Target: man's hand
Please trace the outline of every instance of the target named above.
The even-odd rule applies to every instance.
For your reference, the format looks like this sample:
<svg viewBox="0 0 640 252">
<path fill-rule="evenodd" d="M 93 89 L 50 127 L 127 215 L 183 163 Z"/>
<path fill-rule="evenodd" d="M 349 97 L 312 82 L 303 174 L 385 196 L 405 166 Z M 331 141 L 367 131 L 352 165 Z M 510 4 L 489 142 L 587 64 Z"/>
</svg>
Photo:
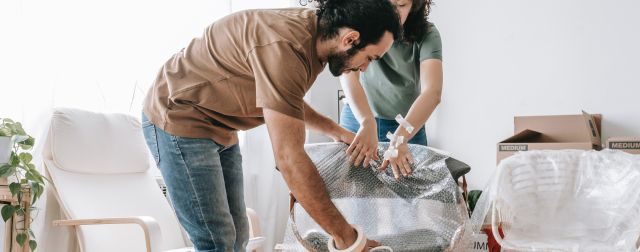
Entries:
<svg viewBox="0 0 640 252">
<path fill-rule="evenodd" d="M 398 156 L 394 158 L 393 157 L 388 160 L 385 160 L 379 169 L 377 169 L 381 171 L 387 168 L 389 164 L 393 170 L 394 175 L 396 179 L 399 179 L 399 171 L 402 172 L 403 176 L 406 177 L 412 172 L 409 164 L 414 165 L 414 161 L 412 157 L 408 147 L 406 143 L 404 143 L 397 147 L 398 152 Z M 389 143 L 392 144 L 394 143 Z"/>
<path fill-rule="evenodd" d="M 355 138 L 348 149 L 346 153 L 351 155 L 349 162 L 354 164 L 357 167 L 364 158 L 363 166 L 367 167 L 371 159 L 379 160 L 379 157 L 377 155 L 378 139 L 378 135 L 376 127 L 377 125 L 375 121 L 372 121 L 372 123 L 367 123 L 362 125 L 355 136 Z"/>
<path fill-rule="evenodd" d="M 382 245 L 383 244 L 379 241 L 376 241 L 368 239 L 367 238 L 367 242 L 364 249 L 361 251 L 365 252 L 369 252 L 369 247 L 378 247 Z"/>
<path fill-rule="evenodd" d="M 348 234 L 343 236 L 347 237 L 343 240 L 344 239 L 338 239 L 334 238 L 336 249 L 340 250 L 344 250 L 352 246 L 357 240 L 357 236 L 358 236 L 354 229 L 350 229 L 353 231 Z M 362 251 L 363 252 L 369 252 L 369 247 L 376 247 L 381 246 L 381 243 L 382 242 L 368 239 L 367 240 L 366 244 Z"/>
<path fill-rule="evenodd" d="M 347 144 L 352 144 L 354 141 L 355 136 L 356 138 L 356 134 L 345 129 L 340 127 L 338 130 L 340 132 L 334 136 L 331 136 L 332 139 L 336 142 L 343 142 Z"/>
<path fill-rule="evenodd" d="M 304 124 L 307 129 L 318 134 L 330 137 L 336 142 L 344 142 L 348 144 L 352 144 L 354 137 L 355 139 L 355 134 L 343 128 L 333 121 L 325 116 L 322 115 L 317 112 L 307 104 L 305 102 L 305 119 Z"/>
</svg>

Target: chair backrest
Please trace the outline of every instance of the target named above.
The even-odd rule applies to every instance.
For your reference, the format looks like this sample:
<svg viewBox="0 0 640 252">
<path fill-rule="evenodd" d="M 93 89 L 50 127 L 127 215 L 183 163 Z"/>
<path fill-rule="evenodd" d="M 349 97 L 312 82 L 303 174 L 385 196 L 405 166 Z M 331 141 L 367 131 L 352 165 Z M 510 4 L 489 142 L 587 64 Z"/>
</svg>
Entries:
<svg viewBox="0 0 640 252">
<path fill-rule="evenodd" d="M 606 150 L 597 151 L 562 150 L 564 151 L 536 151 L 524 152 L 504 160 L 499 166 L 500 174 L 498 178 L 496 203 L 499 217 L 505 228 L 505 238 L 511 232 L 555 239 L 577 237 L 595 241 L 611 241 L 624 236 L 627 233 L 637 236 L 639 228 L 640 212 L 640 169 L 640 158 L 623 152 Z"/>
<path fill-rule="evenodd" d="M 67 108 L 56 108 L 53 113 L 53 117 L 43 153 L 46 167 L 55 186 L 56 195 L 63 210 L 69 219 L 87 219 L 144 216 L 151 216 L 160 224 L 165 251 L 185 247 L 185 241 L 182 237 L 179 224 L 167 201 L 152 174 L 150 168 L 156 168 L 150 160 L 150 153 L 144 140 L 140 121 L 134 117 L 122 114 L 97 113 Z M 82 251 L 99 252 L 137 252 L 146 250 L 143 230 L 135 224 L 116 225 L 77 226 L 76 230 Z"/>
</svg>

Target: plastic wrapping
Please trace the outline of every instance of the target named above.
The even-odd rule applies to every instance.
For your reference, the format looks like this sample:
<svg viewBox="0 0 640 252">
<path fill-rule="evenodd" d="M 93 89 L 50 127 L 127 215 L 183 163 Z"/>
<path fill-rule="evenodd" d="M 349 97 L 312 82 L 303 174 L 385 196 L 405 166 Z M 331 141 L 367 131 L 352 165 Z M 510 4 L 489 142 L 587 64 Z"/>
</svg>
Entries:
<svg viewBox="0 0 640 252">
<path fill-rule="evenodd" d="M 360 225 L 369 239 L 381 241 L 383 246 L 390 246 L 394 252 L 409 251 L 452 251 L 462 237 L 468 214 L 461 199 L 461 194 L 445 163 L 446 156 L 437 152 L 430 148 L 418 145 L 408 145 L 416 164 L 411 166 L 413 172 L 406 178 L 395 179 L 391 168 L 381 171 L 377 170 L 383 162 L 372 160 L 369 167 L 354 166 L 348 162 L 347 145 L 343 143 L 330 143 L 328 144 L 314 144 L 305 146 L 306 151 L 316 166 L 323 180 L 332 201 L 348 222 Z M 295 203 L 285 233 L 283 251 L 328 251 L 327 244 L 329 236 L 307 213 L 299 204 Z M 389 143 L 380 143 L 378 149 L 379 157 L 389 147 Z"/>
<path fill-rule="evenodd" d="M 504 234 L 504 239 L 500 243 L 503 251 L 635 251 L 640 229 L 640 155 L 633 155 L 623 152 L 606 149 L 602 151 L 553 150 L 520 152 L 513 156 L 503 160 L 498 166 L 477 203 L 462 242 L 470 250 L 474 244 L 473 239 L 478 237 L 483 224 L 492 226 L 492 231 L 496 233 L 496 227 L 500 226 Z"/>
</svg>

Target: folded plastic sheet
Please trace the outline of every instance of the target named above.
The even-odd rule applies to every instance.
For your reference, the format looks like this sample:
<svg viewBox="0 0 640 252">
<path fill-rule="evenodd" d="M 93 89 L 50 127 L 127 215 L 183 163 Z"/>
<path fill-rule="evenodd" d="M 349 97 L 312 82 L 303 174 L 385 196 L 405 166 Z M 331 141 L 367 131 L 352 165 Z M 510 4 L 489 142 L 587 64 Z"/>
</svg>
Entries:
<svg viewBox="0 0 640 252">
<path fill-rule="evenodd" d="M 395 179 L 391 168 L 381 171 L 377 170 L 383 162 L 372 160 L 369 167 L 354 166 L 348 162 L 347 145 L 343 143 L 305 145 L 305 150 L 316 166 L 323 180 L 332 201 L 348 222 L 360 225 L 369 239 L 381 241 L 383 246 L 390 246 L 395 252 L 406 251 L 450 251 L 459 244 L 468 218 L 457 184 L 453 179 L 445 163 L 446 156 L 427 147 L 416 145 L 408 145 L 416 164 L 411 166 L 413 172 L 406 178 Z M 283 251 L 328 251 L 327 244 L 329 236 L 307 213 L 299 204 L 295 203 L 285 233 Z M 379 157 L 387 150 L 389 143 L 380 143 L 378 149 Z"/>
<path fill-rule="evenodd" d="M 605 149 L 604 151 L 552 150 L 522 152 L 501 161 L 478 201 L 463 240 L 466 248 L 472 248 L 474 239 L 479 235 L 483 223 L 493 223 L 494 228 L 501 225 L 505 236 L 502 242 L 502 251 L 635 251 L 640 229 L 640 155 L 632 155 L 624 152 Z"/>
</svg>

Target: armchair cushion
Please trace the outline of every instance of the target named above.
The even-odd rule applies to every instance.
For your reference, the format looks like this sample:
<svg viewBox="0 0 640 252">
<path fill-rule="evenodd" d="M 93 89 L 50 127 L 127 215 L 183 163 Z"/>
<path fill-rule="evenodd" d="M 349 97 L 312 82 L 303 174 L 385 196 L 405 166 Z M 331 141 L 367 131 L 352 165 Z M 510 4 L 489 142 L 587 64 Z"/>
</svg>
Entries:
<svg viewBox="0 0 640 252">
<path fill-rule="evenodd" d="M 67 171 L 85 173 L 113 174 L 126 173 L 135 173 L 147 171 L 151 165 L 149 158 L 149 152 L 142 133 L 140 121 L 134 117 L 123 114 L 112 114 L 98 113 L 70 108 L 55 108 L 53 114 L 51 136 L 51 148 L 54 161 L 57 167 Z"/>
</svg>

